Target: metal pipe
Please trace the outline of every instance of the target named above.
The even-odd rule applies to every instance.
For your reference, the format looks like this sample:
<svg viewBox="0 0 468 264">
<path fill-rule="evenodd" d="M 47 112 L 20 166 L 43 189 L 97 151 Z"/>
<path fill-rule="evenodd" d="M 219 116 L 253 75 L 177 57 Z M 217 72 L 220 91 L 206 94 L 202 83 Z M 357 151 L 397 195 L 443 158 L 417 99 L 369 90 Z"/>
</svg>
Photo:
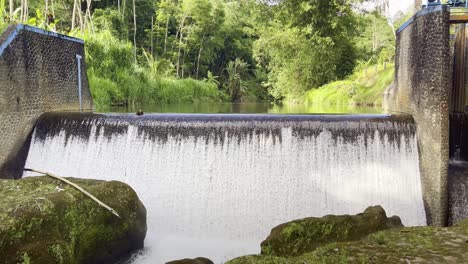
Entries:
<svg viewBox="0 0 468 264">
<path fill-rule="evenodd" d="M 82 56 L 77 54 L 76 57 L 77 61 L 78 75 L 78 92 L 79 98 L 80 112 L 84 111 L 83 110 L 82 103 L 82 92 L 81 75 L 81 62 Z"/>
</svg>

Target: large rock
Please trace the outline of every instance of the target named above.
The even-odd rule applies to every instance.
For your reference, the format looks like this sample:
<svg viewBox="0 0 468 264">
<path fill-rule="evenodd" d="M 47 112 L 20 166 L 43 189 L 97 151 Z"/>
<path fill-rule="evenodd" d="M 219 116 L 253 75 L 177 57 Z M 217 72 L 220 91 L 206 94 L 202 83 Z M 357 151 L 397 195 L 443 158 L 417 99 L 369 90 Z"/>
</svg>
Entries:
<svg viewBox="0 0 468 264">
<path fill-rule="evenodd" d="M 360 239 L 371 233 L 391 228 L 403 226 L 399 217 L 395 216 L 388 219 L 383 208 L 379 206 L 368 207 L 363 213 L 354 216 L 346 215 L 339 216 L 331 215 L 325 216 L 321 218 L 307 218 L 282 224 L 272 229 L 271 233 L 267 239 L 261 243 L 261 253 L 266 255 L 277 256 L 295 256 L 312 251 L 318 247 L 328 243 L 334 242 L 351 241 Z"/>
<path fill-rule="evenodd" d="M 206 258 L 200 257 L 193 259 L 187 259 L 189 258 L 184 259 L 167 262 L 166 264 L 214 264 L 211 260 Z"/>
<path fill-rule="evenodd" d="M 137 249 L 142 248 L 146 232 L 146 210 L 134 191 L 126 184 L 113 181 L 109 182 L 93 180 L 70 179 L 88 191 L 102 201 L 117 211 L 121 218 L 117 217 L 72 187 L 49 177 L 35 177 L 19 180 L 0 180 L 0 263 L 110 263 L 119 259 Z"/>
<path fill-rule="evenodd" d="M 360 240 L 348 242 L 334 243 L 327 244 L 312 251 L 299 256 L 289 257 L 281 257 L 266 255 L 245 256 L 237 258 L 226 263 L 227 264 L 292 264 L 355 263 L 421 263 L 428 264 L 451 263 L 455 264 L 464 263 L 468 263 L 468 219 L 454 226 L 446 228 L 434 227 L 425 227 L 395 228 L 386 230 L 371 234 Z"/>
</svg>

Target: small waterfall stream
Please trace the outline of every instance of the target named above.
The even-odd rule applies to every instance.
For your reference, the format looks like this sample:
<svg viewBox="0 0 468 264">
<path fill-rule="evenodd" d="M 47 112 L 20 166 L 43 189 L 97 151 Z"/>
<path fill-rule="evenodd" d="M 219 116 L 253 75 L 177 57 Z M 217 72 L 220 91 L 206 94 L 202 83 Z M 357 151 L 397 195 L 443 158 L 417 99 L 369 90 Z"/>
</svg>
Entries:
<svg viewBox="0 0 468 264">
<path fill-rule="evenodd" d="M 380 115 L 356 116 L 264 115 L 147 115 L 143 116 L 56 113 L 45 115 L 35 127 L 26 167 L 47 171 L 63 176 L 124 181 L 135 189 L 148 210 L 148 231 L 145 250 L 134 263 L 158 263 L 181 258 L 202 256 L 210 258 L 217 263 L 242 255 L 259 253 L 259 245 L 274 226 L 287 221 L 305 217 L 332 214 L 353 214 L 361 212 L 369 205 L 382 205 L 389 215 L 399 215 L 405 225 L 426 225 L 426 220 L 421 191 L 417 143 L 414 124 L 409 118 Z"/>
</svg>

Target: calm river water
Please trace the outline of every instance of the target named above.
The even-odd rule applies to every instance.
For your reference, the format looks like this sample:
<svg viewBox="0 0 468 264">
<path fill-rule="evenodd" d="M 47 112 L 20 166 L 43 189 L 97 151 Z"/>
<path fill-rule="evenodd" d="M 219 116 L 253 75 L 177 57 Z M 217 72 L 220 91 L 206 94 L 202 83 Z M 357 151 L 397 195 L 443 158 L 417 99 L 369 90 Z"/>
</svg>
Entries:
<svg viewBox="0 0 468 264">
<path fill-rule="evenodd" d="M 146 113 L 246 113 L 244 114 L 253 113 L 289 114 L 378 114 L 383 112 L 380 106 L 374 107 L 339 105 L 318 105 L 296 104 L 288 104 L 276 105 L 268 103 L 193 103 L 189 104 L 162 104 L 149 106 L 135 107 L 120 107 L 98 108 L 97 112 L 130 113 L 141 109 Z"/>
</svg>

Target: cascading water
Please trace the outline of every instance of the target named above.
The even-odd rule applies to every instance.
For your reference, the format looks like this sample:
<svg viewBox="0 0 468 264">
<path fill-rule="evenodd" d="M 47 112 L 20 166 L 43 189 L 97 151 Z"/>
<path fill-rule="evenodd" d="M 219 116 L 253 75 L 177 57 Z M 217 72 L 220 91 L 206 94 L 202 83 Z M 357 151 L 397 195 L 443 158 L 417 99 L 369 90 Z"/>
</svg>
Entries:
<svg viewBox="0 0 468 264">
<path fill-rule="evenodd" d="M 281 223 L 300 218 L 330 214 L 353 214 L 361 212 L 369 205 L 382 205 L 389 215 L 398 214 L 406 225 L 426 225 L 426 220 L 421 191 L 417 143 L 414 124 L 409 118 L 380 115 L 370 116 L 192 115 L 147 115 L 140 117 L 125 115 L 48 114 L 41 119 L 35 128 L 26 167 L 47 171 L 63 176 L 124 181 L 135 189 L 148 210 L 148 231 L 145 250 L 134 263 L 159 263 L 180 258 L 205 256 L 219 263 L 237 256 L 259 253 L 259 245 L 273 227 Z"/>
</svg>

